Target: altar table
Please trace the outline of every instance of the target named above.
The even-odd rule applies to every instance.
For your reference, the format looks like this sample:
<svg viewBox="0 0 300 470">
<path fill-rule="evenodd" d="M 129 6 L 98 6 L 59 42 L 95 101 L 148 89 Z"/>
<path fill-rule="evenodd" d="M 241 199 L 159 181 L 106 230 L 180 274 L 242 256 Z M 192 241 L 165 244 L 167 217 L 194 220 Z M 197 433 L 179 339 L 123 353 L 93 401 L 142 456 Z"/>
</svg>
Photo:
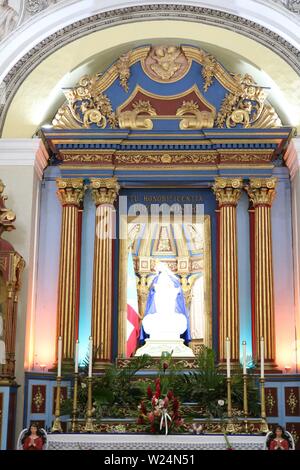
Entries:
<svg viewBox="0 0 300 470">
<path fill-rule="evenodd" d="M 223 435 L 166 435 L 132 434 L 114 433 L 112 434 L 48 434 L 49 450 L 149 450 L 225 450 L 227 446 Z M 235 450 L 263 450 L 265 440 L 265 436 L 256 436 L 234 435 L 235 436 L 227 436 L 231 445 Z"/>
</svg>

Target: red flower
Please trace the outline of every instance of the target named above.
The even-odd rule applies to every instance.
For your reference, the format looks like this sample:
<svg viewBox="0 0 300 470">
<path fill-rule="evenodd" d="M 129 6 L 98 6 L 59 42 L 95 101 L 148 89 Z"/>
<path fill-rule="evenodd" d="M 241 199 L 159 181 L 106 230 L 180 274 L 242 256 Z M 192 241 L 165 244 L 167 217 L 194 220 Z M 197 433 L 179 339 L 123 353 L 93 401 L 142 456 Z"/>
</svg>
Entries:
<svg viewBox="0 0 300 470">
<path fill-rule="evenodd" d="M 146 409 L 145 405 L 143 401 L 141 401 L 140 409 L 142 413 L 142 414 L 146 414 Z"/>
<path fill-rule="evenodd" d="M 164 407 L 167 408 L 169 403 L 169 398 L 167 397 L 165 397 L 164 402 Z"/>
<path fill-rule="evenodd" d="M 169 390 L 171 391 L 168 391 L 167 396 L 169 400 L 172 400 L 174 398 L 174 394 L 173 391 Z"/>
<path fill-rule="evenodd" d="M 164 370 L 168 369 L 169 365 L 167 362 L 164 362 L 163 365 L 163 370 L 166 371 Z"/>
<path fill-rule="evenodd" d="M 154 418 L 155 419 L 154 415 L 151 411 L 149 414 L 148 412 L 148 418 L 151 424 L 155 423 L 154 422 Z"/>
<path fill-rule="evenodd" d="M 177 426 L 181 426 L 183 423 L 183 419 L 181 418 L 177 418 L 175 421 L 175 425 Z"/>
<path fill-rule="evenodd" d="M 156 398 L 159 398 L 161 393 L 161 387 L 160 380 L 158 377 L 155 381 L 155 388 L 156 392 L 155 394 Z"/>
<path fill-rule="evenodd" d="M 153 394 L 153 392 L 150 386 L 150 384 L 147 388 L 147 394 L 149 399 L 151 399 Z"/>
<path fill-rule="evenodd" d="M 150 428 L 150 432 L 153 433 L 157 432 L 156 431 L 155 426 L 153 423 Z"/>
<path fill-rule="evenodd" d="M 142 416 L 140 416 L 137 421 L 137 424 L 141 424 L 139 425 L 144 424 L 144 420 Z"/>
<path fill-rule="evenodd" d="M 175 397 L 174 396 L 173 405 L 173 411 L 176 412 L 178 411 L 179 407 L 179 402 L 177 398 Z"/>
</svg>

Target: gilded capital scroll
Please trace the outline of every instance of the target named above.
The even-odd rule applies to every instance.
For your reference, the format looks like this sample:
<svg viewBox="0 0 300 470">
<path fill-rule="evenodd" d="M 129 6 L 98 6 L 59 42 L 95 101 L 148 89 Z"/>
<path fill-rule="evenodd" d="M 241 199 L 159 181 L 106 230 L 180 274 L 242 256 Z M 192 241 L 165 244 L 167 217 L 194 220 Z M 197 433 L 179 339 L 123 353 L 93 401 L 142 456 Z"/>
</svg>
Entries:
<svg viewBox="0 0 300 470">
<path fill-rule="evenodd" d="M 249 185 L 245 188 L 248 193 L 249 198 L 254 208 L 259 205 L 264 205 L 271 206 L 275 197 L 276 193 L 277 177 L 272 177 L 270 178 L 250 178 Z"/>
<path fill-rule="evenodd" d="M 217 202 L 218 202 L 219 206 L 227 205 L 231 205 L 236 206 L 240 198 L 243 185 L 243 181 L 242 178 L 230 178 L 232 179 L 227 178 L 217 177 L 214 184 L 212 188 L 215 194 Z"/>
<path fill-rule="evenodd" d="M 57 195 L 62 205 L 69 205 L 80 206 L 83 199 L 85 189 L 83 179 L 75 179 L 56 178 L 57 188 Z"/>
<path fill-rule="evenodd" d="M 113 205 L 117 198 L 120 187 L 117 181 L 117 178 L 114 177 L 110 178 L 90 178 L 90 189 L 92 190 L 92 194 L 93 200 L 96 206 L 103 204 L 108 204 Z"/>
</svg>

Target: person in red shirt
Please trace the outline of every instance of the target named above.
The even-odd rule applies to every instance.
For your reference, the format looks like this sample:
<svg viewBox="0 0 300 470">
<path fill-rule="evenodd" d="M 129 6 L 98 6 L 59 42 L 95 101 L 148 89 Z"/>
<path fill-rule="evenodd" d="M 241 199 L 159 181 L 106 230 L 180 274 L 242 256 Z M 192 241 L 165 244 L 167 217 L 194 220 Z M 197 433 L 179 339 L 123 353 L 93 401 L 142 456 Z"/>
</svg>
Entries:
<svg viewBox="0 0 300 470">
<path fill-rule="evenodd" d="M 287 438 L 285 437 L 284 430 L 281 426 L 277 426 L 275 430 L 275 436 L 271 439 L 269 447 L 269 450 L 289 450 L 289 443 Z"/>
<path fill-rule="evenodd" d="M 36 424 L 32 424 L 29 429 L 25 434 L 25 435 L 22 440 L 23 451 L 24 450 L 43 450 L 44 440 L 44 438 L 41 432 Z"/>
</svg>

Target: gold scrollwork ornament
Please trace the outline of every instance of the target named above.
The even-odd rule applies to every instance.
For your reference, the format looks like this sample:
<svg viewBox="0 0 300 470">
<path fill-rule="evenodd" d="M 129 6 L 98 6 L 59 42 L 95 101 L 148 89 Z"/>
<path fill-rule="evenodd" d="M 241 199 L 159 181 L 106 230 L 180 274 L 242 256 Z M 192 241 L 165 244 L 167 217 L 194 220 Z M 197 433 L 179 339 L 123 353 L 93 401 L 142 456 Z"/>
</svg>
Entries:
<svg viewBox="0 0 300 470">
<path fill-rule="evenodd" d="M 122 130 L 124 128 L 131 129 L 144 129 L 151 130 L 153 127 L 153 123 L 150 117 L 157 115 L 156 111 L 152 106 L 149 101 L 141 101 L 133 103 L 133 109 L 119 113 L 118 118 L 119 122 L 119 126 Z"/>
<path fill-rule="evenodd" d="M 213 112 L 207 111 L 200 111 L 197 103 L 193 101 L 183 101 L 182 106 L 176 111 L 176 116 L 184 118 L 180 122 L 180 126 L 179 126 L 181 130 L 192 129 L 213 128 L 215 116 Z"/>
</svg>

